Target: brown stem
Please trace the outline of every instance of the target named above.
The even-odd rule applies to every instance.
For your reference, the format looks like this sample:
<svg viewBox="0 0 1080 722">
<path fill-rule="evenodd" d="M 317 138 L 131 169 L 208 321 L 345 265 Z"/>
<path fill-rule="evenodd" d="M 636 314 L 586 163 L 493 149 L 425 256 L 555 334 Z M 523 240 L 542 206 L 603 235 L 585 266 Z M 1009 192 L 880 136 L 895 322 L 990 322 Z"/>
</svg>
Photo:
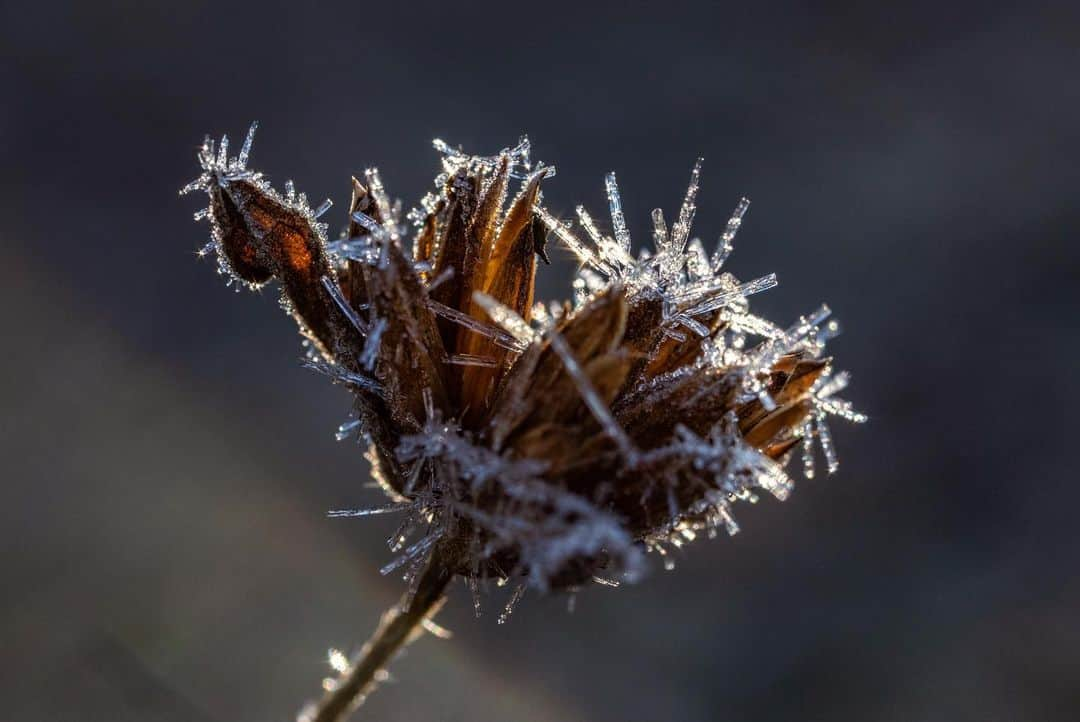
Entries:
<svg viewBox="0 0 1080 722">
<path fill-rule="evenodd" d="M 365 645 L 358 660 L 337 682 L 335 687 L 326 693 L 317 704 L 301 713 L 299 722 L 341 722 L 375 688 L 376 675 L 404 645 L 411 641 L 418 627 L 437 607 L 452 576 L 435 554 L 423 573 L 410 603 L 405 596 L 401 602 L 385 612 L 373 636 Z M 409 607 L 403 610 L 407 602 Z"/>
</svg>

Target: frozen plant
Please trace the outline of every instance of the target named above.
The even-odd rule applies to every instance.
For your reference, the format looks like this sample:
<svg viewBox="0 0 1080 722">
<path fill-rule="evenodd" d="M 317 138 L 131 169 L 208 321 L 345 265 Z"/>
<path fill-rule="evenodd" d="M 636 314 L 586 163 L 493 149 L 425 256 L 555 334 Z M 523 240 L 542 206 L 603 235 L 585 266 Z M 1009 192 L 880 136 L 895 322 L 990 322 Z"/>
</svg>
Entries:
<svg viewBox="0 0 1080 722">
<path fill-rule="evenodd" d="M 436 139 L 442 167 L 431 192 L 404 218 L 373 167 L 353 181 L 345 231 L 330 241 L 321 218 L 331 203 L 315 208 L 288 182 L 281 193 L 248 167 L 254 124 L 236 157 L 208 138 L 197 155 L 203 173 L 181 192 L 206 191 L 210 205 L 195 216 L 210 220 L 211 242 L 199 254 L 213 253 L 229 282 L 255 289 L 276 280 L 284 308 L 295 318 L 308 346 L 307 364 L 354 393 L 356 417 L 339 427 L 338 439 L 362 439 L 376 478 L 390 500 L 378 508 L 331 511 L 332 518 L 397 512 L 404 519 L 389 541 L 393 556 L 382 573 L 401 573 L 409 585 L 400 605 L 387 612 L 376 634 L 354 660 L 335 651 L 322 699 L 305 707 L 299 719 L 314 722 L 341 719 L 370 692 L 392 655 L 429 622 L 452 578 L 461 577 L 472 593 L 477 615 L 489 580 L 511 589 L 500 623 L 527 589 L 573 591 L 593 582 L 612 585 L 640 574 L 646 551 L 664 555 L 699 535 L 736 534 L 735 501 L 756 501 L 758 489 L 785 500 L 794 485 L 785 470 L 789 457 L 800 451 L 805 476 L 813 476 L 816 439 L 830 473 L 838 466 L 826 419 L 833 414 L 858 423 L 866 419 L 836 395 L 848 382 L 821 353 L 838 328 L 824 305 L 784 328 L 749 312 L 748 296 L 776 285 L 773 274 L 744 283 L 723 269 L 749 203 L 740 200 L 711 254 L 691 232 L 702 162 L 695 164 L 683 203 L 669 227 L 660 208 L 652 212 L 652 250 L 634 252 L 614 173 L 604 180 L 613 231 L 607 235 L 583 207 L 577 207 L 578 231 L 544 208 L 541 187 L 555 168 L 531 164 L 528 139 L 491 157 L 471 156 Z M 551 236 L 579 260 L 573 302 L 543 304 L 534 300 L 534 278 Z"/>
</svg>

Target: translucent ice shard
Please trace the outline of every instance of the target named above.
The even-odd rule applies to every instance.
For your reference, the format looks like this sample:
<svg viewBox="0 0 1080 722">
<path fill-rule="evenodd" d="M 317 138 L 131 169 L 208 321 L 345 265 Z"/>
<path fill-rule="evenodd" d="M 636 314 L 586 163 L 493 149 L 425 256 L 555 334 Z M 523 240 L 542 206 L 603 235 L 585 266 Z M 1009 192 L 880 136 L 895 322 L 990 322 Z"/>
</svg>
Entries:
<svg viewBox="0 0 1080 722">
<path fill-rule="evenodd" d="M 346 518 L 377 515 L 401 512 L 410 510 L 416 508 L 415 503 L 408 503 L 404 504 L 392 504 L 378 507 L 363 509 L 354 509 L 332 510 L 327 512 L 327 518 Z"/>
<path fill-rule="evenodd" d="M 586 244 L 580 240 L 560 221 L 553 216 L 542 206 L 537 206 L 533 209 L 550 232 L 577 257 L 580 263 L 590 266 L 602 271 L 608 270 Z"/>
<path fill-rule="evenodd" d="M 446 361 L 451 364 L 494 368 L 498 366 L 498 360 L 492 357 L 469 354 L 451 354 Z"/>
<path fill-rule="evenodd" d="M 509 350 L 516 351 L 522 351 L 525 345 L 513 335 L 501 329 L 485 323 L 467 314 L 432 299 L 427 299 L 427 305 L 434 314 L 448 319 L 471 330 L 489 338 L 499 345 Z"/>
<path fill-rule="evenodd" d="M 525 594 L 526 584 L 519 584 L 514 590 L 502 613 L 497 620 L 497 624 L 505 624 L 509 619 L 516 605 Z"/>
<path fill-rule="evenodd" d="M 825 414 L 821 409 L 815 411 L 814 418 L 818 436 L 826 462 L 827 471 L 830 475 L 838 469 L 839 463 L 828 425 L 826 421 Z"/>
<path fill-rule="evenodd" d="M 686 250 L 686 268 L 689 282 L 695 282 L 702 281 L 713 277 L 713 272 L 703 245 L 700 239 L 694 238 L 689 243 Z"/>
<path fill-rule="evenodd" d="M 730 290 L 724 290 L 724 284 L 718 283 L 688 284 L 677 292 L 673 298 L 681 305 L 692 304 L 684 313 L 693 316 L 712 312 L 721 308 L 736 300 L 773 288 L 777 285 L 777 279 L 775 274 L 768 275 L 740 285 Z"/>
<path fill-rule="evenodd" d="M 703 158 L 698 158 L 691 172 L 691 177 L 686 194 L 677 219 L 671 230 L 671 245 L 676 252 L 681 253 L 687 242 L 690 230 L 696 210 L 696 199 L 699 187 L 701 169 Z"/>
<path fill-rule="evenodd" d="M 354 327 L 362 333 L 366 333 L 368 326 L 359 317 L 354 309 L 350 305 L 343 296 L 336 280 L 328 276 L 321 277 L 321 283 L 338 307 Z"/>
<path fill-rule="evenodd" d="M 621 200 L 614 171 L 605 176 L 605 185 L 615 238 L 622 250 L 629 254 L 631 245 L 631 240 L 623 212 Z"/>
<path fill-rule="evenodd" d="M 802 456 L 804 476 L 808 479 L 812 479 L 815 474 L 814 447 L 813 442 L 813 427 L 812 420 L 807 420 L 802 429 L 802 439 L 801 443 L 802 449 Z"/>
<path fill-rule="evenodd" d="M 599 245 L 602 241 L 603 236 L 596 226 L 594 221 L 582 205 L 578 205 L 575 209 L 582 227 L 589 236 L 593 243 Z"/>
<path fill-rule="evenodd" d="M 711 264 L 714 272 L 718 272 L 731 253 L 734 247 L 734 240 L 738 230 L 741 226 L 743 217 L 748 209 L 750 202 L 747 198 L 742 198 L 729 219 L 725 229 L 719 240 L 718 246 L 712 257 Z"/>
<path fill-rule="evenodd" d="M 339 674 L 344 674 L 348 672 L 351 667 L 348 657 L 341 651 L 333 648 L 328 651 L 328 663 L 333 670 Z"/>
<path fill-rule="evenodd" d="M 370 371 L 374 369 L 380 346 L 381 338 L 386 329 L 388 324 L 387 320 L 383 318 L 379 318 L 371 325 L 364 342 L 364 346 L 358 360 L 361 366 Z"/>
<path fill-rule="evenodd" d="M 495 323 L 513 336 L 520 344 L 527 345 L 533 343 L 538 336 L 528 323 L 515 312 L 492 297 L 480 291 L 474 291 L 473 299 L 489 316 Z"/>
<path fill-rule="evenodd" d="M 618 588 L 622 584 L 617 580 L 598 576 L 594 576 L 591 580 L 600 585 L 614 588 Z"/>
<path fill-rule="evenodd" d="M 385 576 L 407 563 L 414 561 L 428 553 L 438 540 L 437 534 L 430 536 L 426 536 L 406 549 L 402 554 L 392 561 L 381 568 L 379 573 Z"/>
<path fill-rule="evenodd" d="M 255 136 L 258 126 L 258 121 L 254 121 L 250 126 L 237 158 L 237 167 L 241 169 L 246 169 Z"/>
<path fill-rule="evenodd" d="M 303 366 L 329 377 L 339 383 L 353 386 L 361 390 L 373 393 L 378 396 L 384 396 L 385 390 L 378 381 L 370 377 L 350 371 L 336 364 L 317 358 L 308 358 L 301 362 Z"/>
<path fill-rule="evenodd" d="M 868 418 L 865 414 L 855 411 L 851 403 L 845 400 L 829 398 L 819 398 L 816 405 L 823 411 L 829 414 L 839 416 L 853 423 L 864 423 Z"/>
<path fill-rule="evenodd" d="M 227 135 L 223 135 L 220 142 L 216 164 L 219 167 L 223 169 L 226 168 L 228 159 L 228 147 L 229 143 Z"/>
<path fill-rule="evenodd" d="M 340 425 L 335 433 L 335 439 L 338 441 L 343 441 L 347 439 L 351 436 L 361 427 L 362 423 L 360 419 L 355 419 L 343 423 Z"/>
<path fill-rule="evenodd" d="M 850 375 L 843 371 L 824 378 L 819 387 L 815 389 L 816 394 L 822 398 L 827 398 L 845 389 L 848 385 L 850 381 Z"/>
</svg>

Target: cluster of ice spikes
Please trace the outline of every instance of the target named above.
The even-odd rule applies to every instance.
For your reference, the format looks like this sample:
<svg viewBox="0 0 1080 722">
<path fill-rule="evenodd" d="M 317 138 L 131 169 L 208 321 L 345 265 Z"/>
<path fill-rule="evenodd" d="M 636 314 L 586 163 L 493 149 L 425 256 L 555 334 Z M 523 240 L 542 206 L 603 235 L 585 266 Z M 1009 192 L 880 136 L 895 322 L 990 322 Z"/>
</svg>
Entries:
<svg viewBox="0 0 1080 722">
<path fill-rule="evenodd" d="M 391 202 L 376 168 L 353 180 L 347 227 L 339 238 L 328 242 L 321 218 L 331 202 L 313 209 L 289 182 L 282 194 L 247 166 L 255 125 L 236 157 L 229 156 L 227 139 L 205 142 L 197 157 L 204 173 L 181 191 L 206 190 L 211 204 L 195 216 L 211 220 L 211 249 L 229 280 L 255 289 L 276 279 L 286 307 L 310 343 L 308 364 L 354 392 L 357 417 L 342 426 L 337 437 L 363 439 L 377 478 L 392 501 L 379 508 L 330 512 L 332 517 L 401 512 L 405 519 L 389 541 L 396 556 L 382 572 L 402 571 L 413 584 L 433 561 L 465 579 L 479 605 L 478 589 L 489 581 L 514 584 L 511 606 L 526 589 L 575 589 L 591 581 L 606 583 L 640 572 L 644 551 L 665 553 L 702 533 L 738 532 L 731 505 L 737 500 L 756 501 L 755 488 L 784 500 L 793 486 L 783 467 L 799 446 L 806 477 L 813 476 L 816 438 L 830 473 L 838 467 L 826 416 L 866 420 L 836 395 L 848 382 L 822 354 L 825 342 L 839 330 L 825 305 L 785 328 L 750 313 L 747 297 L 777 284 L 773 274 L 744 283 L 723 269 L 749 203 L 740 200 L 711 255 L 692 233 L 701 164 L 695 164 L 685 199 L 669 229 L 660 208 L 652 212 L 652 248 L 635 256 L 614 173 L 605 178 L 612 233 L 606 235 L 582 206 L 576 209 L 582 236 L 543 207 L 541 184 L 555 169 L 530 163 L 528 140 L 491 157 L 471 156 L 436 139 L 443 163 L 433 191 L 402 222 L 401 203 Z M 532 296 L 538 258 L 545 260 L 550 235 L 580 260 L 573 302 L 537 304 Z"/>
</svg>

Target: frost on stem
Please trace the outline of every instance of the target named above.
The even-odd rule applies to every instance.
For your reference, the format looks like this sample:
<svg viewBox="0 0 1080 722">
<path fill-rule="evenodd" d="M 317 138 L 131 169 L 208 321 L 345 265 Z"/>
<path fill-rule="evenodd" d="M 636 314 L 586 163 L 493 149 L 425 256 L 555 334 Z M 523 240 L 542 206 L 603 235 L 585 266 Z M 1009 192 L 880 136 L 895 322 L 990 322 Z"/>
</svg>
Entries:
<svg viewBox="0 0 1080 722">
<path fill-rule="evenodd" d="M 526 588 L 568 590 L 639 575 L 645 550 L 665 554 L 700 535 L 738 531 L 732 508 L 762 491 L 785 500 L 794 486 L 784 468 L 798 446 L 805 476 L 812 477 L 817 446 L 830 473 L 838 468 L 828 415 L 859 423 L 866 418 L 837 395 L 849 381 L 823 354 L 826 342 L 840 330 L 825 305 L 785 327 L 751 313 L 749 297 L 777 285 L 773 273 L 743 282 L 725 269 L 750 201 L 741 198 L 710 253 L 692 231 L 699 203 L 702 161 L 694 163 L 686 193 L 669 226 L 661 209 L 651 211 L 652 248 L 635 251 L 615 173 L 604 177 L 609 224 L 577 206 L 577 229 L 545 207 L 541 186 L 554 176 L 554 168 L 533 162 L 528 138 L 491 156 L 475 156 L 436 139 L 442 165 L 430 192 L 405 215 L 376 168 L 353 178 L 343 233 L 330 241 L 324 219 L 332 209 L 328 201 L 313 209 L 290 182 L 281 193 L 248 166 L 255 125 L 237 155 L 208 139 L 197 154 L 202 174 L 181 192 L 206 191 L 210 205 L 195 215 L 211 225 L 210 251 L 229 282 L 255 289 L 274 280 L 313 352 L 307 364 L 352 391 L 356 416 L 340 426 L 338 439 L 361 438 L 391 503 L 329 512 L 334 518 L 399 513 L 402 521 L 389 542 L 394 555 L 382 571 L 407 579 L 407 603 L 433 557 L 478 596 L 491 580 L 511 585 L 510 610 Z M 548 238 L 568 249 L 579 262 L 572 302 L 546 304 L 533 298 L 538 259 L 545 261 Z"/>
</svg>

